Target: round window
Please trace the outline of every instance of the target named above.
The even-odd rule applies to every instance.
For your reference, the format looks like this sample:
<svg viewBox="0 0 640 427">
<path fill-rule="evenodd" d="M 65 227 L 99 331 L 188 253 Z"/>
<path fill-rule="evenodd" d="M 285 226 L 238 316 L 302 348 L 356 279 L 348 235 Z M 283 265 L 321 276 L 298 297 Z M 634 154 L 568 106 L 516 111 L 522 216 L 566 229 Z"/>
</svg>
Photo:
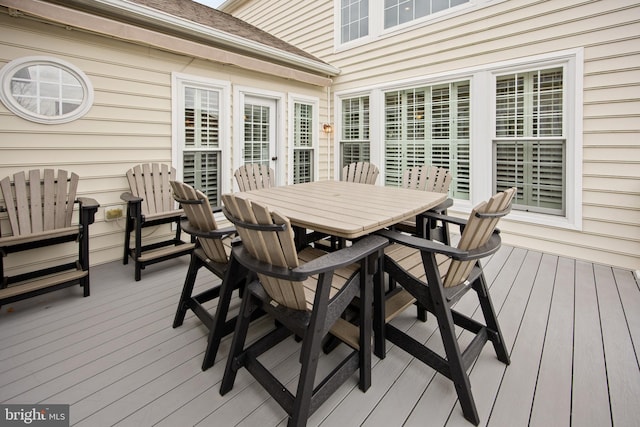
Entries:
<svg viewBox="0 0 640 427">
<path fill-rule="evenodd" d="M 0 92 L 0 99 L 7 108 L 19 116 L 28 120 L 40 123 L 50 124 L 65 123 L 81 117 L 90 109 L 93 101 L 93 88 L 87 76 L 80 70 L 71 64 L 58 59 L 47 57 L 26 57 L 11 61 L 0 70 L 0 81 L 2 85 Z"/>
</svg>

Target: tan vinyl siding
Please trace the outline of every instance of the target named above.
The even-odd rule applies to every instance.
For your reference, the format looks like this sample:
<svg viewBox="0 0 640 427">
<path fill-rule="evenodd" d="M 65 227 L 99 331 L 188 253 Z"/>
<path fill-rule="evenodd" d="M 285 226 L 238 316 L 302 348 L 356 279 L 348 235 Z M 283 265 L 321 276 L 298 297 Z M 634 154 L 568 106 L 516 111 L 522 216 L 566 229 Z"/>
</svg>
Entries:
<svg viewBox="0 0 640 427">
<path fill-rule="evenodd" d="M 94 197 L 101 205 L 90 231 L 91 264 L 99 264 L 121 259 L 124 234 L 124 220 L 104 222 L 105 208 L 125 206 L 119 196 L 129 188 L 124 174 L 132 165 L 148 162 L 172 163 L 172 72 L 224 81 L 236 85 L 282 93 L 285 103 L 283 114 L 288 117 L 286 97 L 291 93 L 319 99 L 320 122 L 326 122 L 326 88 L 277 77 L 139 45 L 21 17 L 9 17 L 6 9 L 0 7 L 0 67 L 14 59 L 34 55 L 60 58 L 77 66 L 88 76 L 94 86 L 94 104 L 82 119 L 59 125 L 43 125 L 20 119 L 0 104 L 0 176 L 4 177 L 19 171 L 37 168 L 60 168 L 76 172 L 80 177 L 78 196 Z M 34 251 L 30 257 L 9 257 L 5 266 L 17 271 L 28 265 L 45 264 L 61 256 L 47 251 Z M 320 132 L 319 156 L 325 160 L 317 174 L 326 179 L 327 140 Z M 171 231 L 167 226 L 145 232 L 160 238 Z M 8 234 L 8 222 L 0 215 L 2 234 Z M 283 129 L 281 143 L 287 145 L 288 129 Z M 225 175 L 231 189 L 233 173 L 230 169 Z M 234 117 L 226 134 L 232 139 Z"/>
<path fill-rule="evenodd" d="M 341 74 L 334 79 L 333 92 L 350 91 L 391 84 L 403 80 L 450 74 L 491 64 L 569 49 L 584 48 L 584 54 L 582 159 L 582 230 L 577 231 L 506 220 L 502 227 L 505 240 L 511 244 L 640 270 L 640 20 L 640 5 L 635 1 L 552 1 L 516 0 L 486 2 L 481 7 L 387 32 L 377 38 L 345 48 L 333 44 L 333 0 L 300 1 L 304 6 L 285 1 L 252 0 L 240 3 L 233 9 L 225 10 L 301 48 L 341 69 Z"/>
</svg>

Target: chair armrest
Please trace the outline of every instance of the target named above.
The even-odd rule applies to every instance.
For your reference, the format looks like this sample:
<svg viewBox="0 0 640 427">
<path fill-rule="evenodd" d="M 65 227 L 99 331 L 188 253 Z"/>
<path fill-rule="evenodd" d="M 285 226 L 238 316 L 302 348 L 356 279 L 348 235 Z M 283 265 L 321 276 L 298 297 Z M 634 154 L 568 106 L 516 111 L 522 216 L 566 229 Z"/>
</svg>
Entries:
<svg viewBox="0 0 640 427">
<path fill-rule="evenodd" d="M 337 269 L 354 263 L 384 248 L 388 244 L 387 240 L 379 236 L 370 236 L 356 242 L 350 247 L 329 253 L 293 269 L 286 267 L 280 267 L 260 261 L 251 256 L 243 245 L 238 245 L 233 248 L 233 253 L 237 260 L 249 270 L 259 274 L 263 274 L 280 279 L 295 281 L 303 281 L 313 275 L 333 271 Z"/>
<path fill-rule="evenodd" d="M 81 209 L 88 209 L 97 210 L 100 206 L 100 205 L 95 199 L 86 197 L 78 197 L 77 200 L 80 203 Z"/>
<path fill-rule="evenodd" d="M 78 197 L 77 200 L 80 206 L 80 223 L 86 225 L 94 223 L 95 219 L 95 215 L 100 205 L 95 199 L 86 197 Z"/>
<path fill-rule="evenodd" d="M 397 243 L 423 251 L 433 253 L 439 253 L 460 261 L 466 261 L 479 259 L 495 253 L 499 249 L 501 244 L 501 240 L 498 229 L 495 230 L 485 245 L 475 249 L 468 251 L 463 250 L 437 242 L 411 235 L 389 230 L 381 230 L 375 234 L 386 238 L 393 242 Z"/>
<path fill-rule="evenodd" d="M 386 247 L 390 243 L 380 236 L 368 236 L 357 241 L 351 246 L 327 254 L 323 256 L 308 262 L 292 270 L 308 276 L 334 270 L 354 263 Z"/>
<path fill-rule="evenodd" d="M 121 194 L 120 199 L 128 203 L 141 203 L 144 199 L 136 196 L 133 196 L 131 192 L 126 192 Z"/>
<path fill-rule="evenodd" d="M 217 238 L 221 239 L 226 237 L 235 233 L 236 231 L 235 227 L 231 226 L 219 229 L 206 231 L 201 230 L 192 226 L 188 220 L 181 221 L 181 226 L 182 230 L 189 234 L 197 237 L 206 238 Z"/>
<path fill-rule="evenodd" d="M 427 211 L 418 215 L 426 219 L 440 220 L 440 221 L 452 224 L 457 225 L 462 229 L 466 226 L 468 219 L 466 218 L 459 218 L 447 215 L 442 214 L 437 212 Z"/>
</svg>

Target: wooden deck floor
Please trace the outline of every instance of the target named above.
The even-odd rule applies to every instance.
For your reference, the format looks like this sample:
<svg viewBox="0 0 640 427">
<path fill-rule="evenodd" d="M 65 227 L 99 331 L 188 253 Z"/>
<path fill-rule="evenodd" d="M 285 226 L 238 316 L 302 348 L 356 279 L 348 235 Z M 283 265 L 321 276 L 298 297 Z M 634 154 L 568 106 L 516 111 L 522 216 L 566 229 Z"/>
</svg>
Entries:
<svg viewBox="0 0 640 427">
<path fill-rule="evenodd" d="M 0 403 L 69 403 L 72 426 L 259 426 L 285 426 L 284 413 L 244 371 L 240 371 L 233 391 L 222 398 L 218 391 L 230 339 L 224 340 L 214 367 L 203 373 L 200 369 L 206 342 L 205 330 L 191 314 L 180 329 L 170 328 L 189 259 L 185 257 L 146 268 L 141 282 L 133 282 L 133 267 L 114 263 L 93 267 L 91 297 L 84 299 L 77 287 L 3 307 L 0 316 Z M 637 426 L 640 422 L 640 290 L 632 272 L 505 246 L 486 263 L 486 274 L 513 362 L 507 368 L 497 360 L 488 344 L 471 371 L 471 383 L 483 426 Z M 373 386 L 364 394 L 357 387 L 355 377 L 330 398 L 309 420 L 309 426 L 471 426 L 463 418 L 451 383 L 390 344 L 385 360 L 373 359 Z M 295 385 L 296 351 L 299 345 L 290 339 L 266 356 L 266 362 Z M 426 323 L 415 322 L 414 313 L 407 313 L 393 322 L 424 340 L 440 341 L 432 318 Z M 475 300 L 463 299 L 458 307 L 468 313 L 476 310 Z M 213 278 L 203 271 L 198 279 L 201 287 Z M 260 327 L 269 328 L 268 321 L 260 321 Z"/>
</svg>

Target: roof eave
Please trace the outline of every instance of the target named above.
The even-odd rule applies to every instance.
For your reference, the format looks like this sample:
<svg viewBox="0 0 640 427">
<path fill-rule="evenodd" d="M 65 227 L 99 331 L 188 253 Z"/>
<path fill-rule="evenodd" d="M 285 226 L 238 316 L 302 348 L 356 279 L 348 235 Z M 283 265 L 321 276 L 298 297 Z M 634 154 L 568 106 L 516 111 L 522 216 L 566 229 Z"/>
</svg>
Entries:
<svg viewBox="0 0 640 427">
<path fill-rule="evenodd" d="M 339 69 L 329 64 L 320 61 L 316 61 L 278 49 L 222 31 L 142 5 L 124 0 L 89 0 L 89 2 L 108 8 L 117 10 L 129 18 L 133 13 L 139 19 L 145 20 L 165 28 L 193 35 L 220 45 L 246 52 L 252 52 L 257 53 L 261 56 L 266 56 L 287 64 L 327 76 L 336 76 L 340 73 Z"/>
</svg>

